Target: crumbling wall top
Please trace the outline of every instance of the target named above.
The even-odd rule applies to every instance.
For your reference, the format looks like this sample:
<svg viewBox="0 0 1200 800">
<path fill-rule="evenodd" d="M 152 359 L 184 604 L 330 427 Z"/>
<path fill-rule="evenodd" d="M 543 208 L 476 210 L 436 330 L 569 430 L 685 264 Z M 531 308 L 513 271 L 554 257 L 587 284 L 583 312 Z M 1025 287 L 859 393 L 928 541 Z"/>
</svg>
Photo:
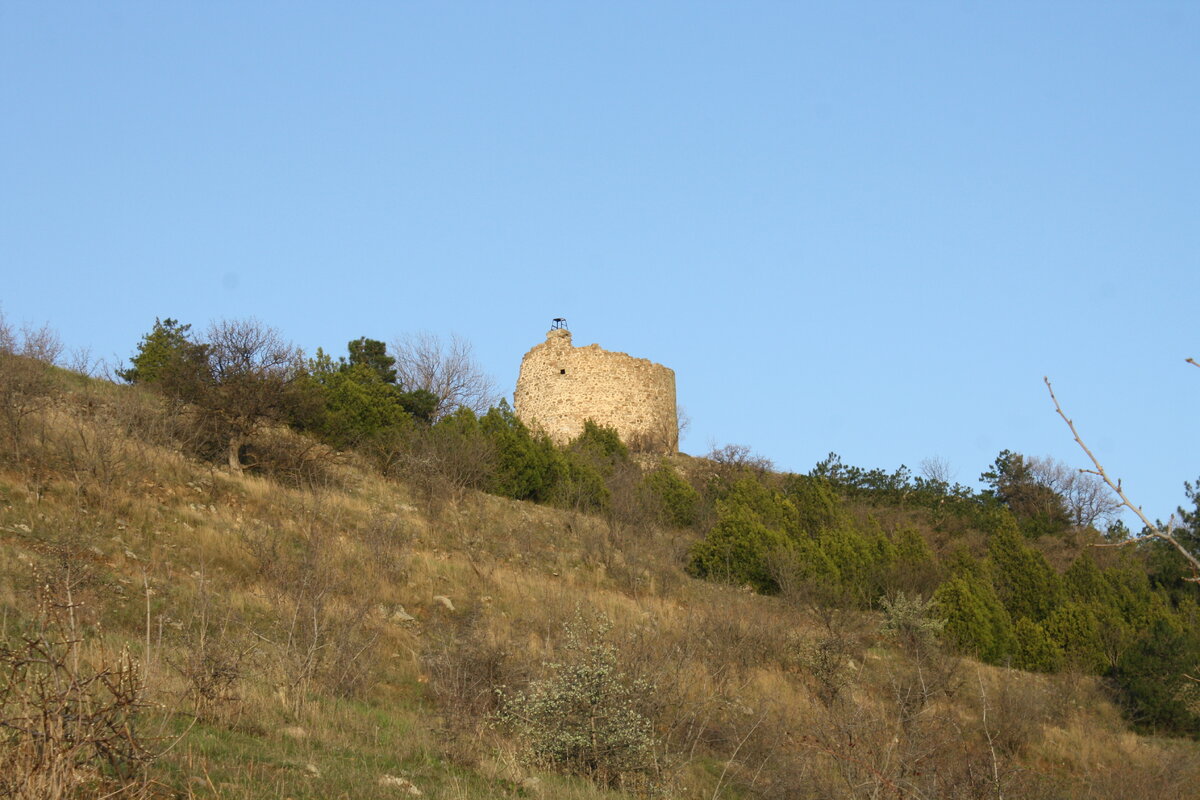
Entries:
<svg viewBox="0 0 1200 800">
<path fill-rule="evenodd" d="M 546 338 L 546 343 L 551 346 L 564 347 L 572 347 L 572 336 L 570 331 L 564 328 L 558 328 L 547 331 Z"/>
</svg>

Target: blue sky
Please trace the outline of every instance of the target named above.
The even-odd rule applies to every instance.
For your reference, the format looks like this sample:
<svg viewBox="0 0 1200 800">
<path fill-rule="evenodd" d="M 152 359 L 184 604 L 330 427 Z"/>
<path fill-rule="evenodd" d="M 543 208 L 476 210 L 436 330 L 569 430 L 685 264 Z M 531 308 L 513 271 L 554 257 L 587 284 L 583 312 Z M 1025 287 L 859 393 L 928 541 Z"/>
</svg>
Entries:
<svg viewBox="0 0 1200 800">
<path fill-rule="evenodd" d="M 126 358 L 157 315 L 204 326 L 211 318 L 256 316 L 307 349 L 339 350 L 359 335 L 388 340 L 407 331 L 457 332 L 472 342 L 483 365 L 510 394 L 522 353 L 541 340 L 552 316 L 568 317 L 578 345 L 595 342 L 674 367 L 680 402 L 692 419 L 682 449 L 696 454 L 728 442 L 747 444 L 785 469 L 805 471 L 832 450 L 854 465 L 891 468 L 938 456 L 970 484 L 1004 448 L 1084 464 L 1040 382 L 1048 374 L 1088 442 L 1151 515 L 1167 516 L 1200 472 L 1200 371 L 1183 360 L 1200 354 L 1196 301 L 1200 291 L 1200 5 L 1188 2 L 828 3 L 231 3 L 2 3 L 0 8 L 0 304 L 11 321 L 50 322 L 70 346 Z"/>
</svg>

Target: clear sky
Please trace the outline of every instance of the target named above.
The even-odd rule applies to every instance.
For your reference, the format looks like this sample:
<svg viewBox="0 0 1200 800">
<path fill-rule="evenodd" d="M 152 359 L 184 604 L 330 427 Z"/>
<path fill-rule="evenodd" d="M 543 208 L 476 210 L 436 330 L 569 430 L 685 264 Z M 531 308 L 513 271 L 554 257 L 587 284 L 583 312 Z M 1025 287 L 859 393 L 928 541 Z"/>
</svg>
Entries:
<svg viewBox="0 0 1200 800">
<path fill-rule="evenodd" d="M 692 419 L 682 449 L 697 455 L 720 443 L 747 444 L 785 469 L 805 472 L 832 450 L 852 465 L 891 468 L 939 456 L 968 484 L 1004 449 L 1083 463 L 1040 382 L 1047 374 L 1088 441 L 1153 517 L 1170 514 L 1200 470 L 1200 371 L 1183 360 L 1200 353 L 1200 4 L 1193 2 L 461 2 L 6 2 L 0 3 L 0 302 L 10 321 L 49 322 L 70 346 L 124 359 L 158 315 L 204 326 L 213 318 L 258 317 L 305 348 L 338 351 L 359 335 L 388 340 L 407 331 L 459 332 L 510 396 L 521 357 L 559 315 L 568 318 L 577 345 L 595 342 L 675 368 L 680 402 Z"/>
</svg>

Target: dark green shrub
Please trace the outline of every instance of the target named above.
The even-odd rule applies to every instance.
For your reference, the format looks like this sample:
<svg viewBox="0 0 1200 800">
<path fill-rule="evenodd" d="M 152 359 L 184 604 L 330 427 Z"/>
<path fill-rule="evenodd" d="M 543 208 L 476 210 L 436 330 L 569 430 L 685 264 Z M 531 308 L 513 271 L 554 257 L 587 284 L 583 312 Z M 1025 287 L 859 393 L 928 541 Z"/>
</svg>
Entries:
<svg viewBox="0 0 1200 800">
<path fill-rule="evenodd" d="M 951 578 L 939 588 L 933 598 L 937 606 L 939 616 L 946 620 L 945 634 L 958 648 L 991 663 L 999 663 L 1013 651 L 1013 640 L 1009 615 L 990 584 L 977 575 L 968 573 Z"/>
<path fill-rule="evenodd" d="M 1009 519 L 998 526 L 989 540 L 988 547 L 997 592 L 1012 618 L 1026 617 L 1039 622 L 1046 620 L 1062 601 L 1062 581 L 1039 552 L 1028 546 L 1013 521 Z"/>
<path fill-rule="evenodd" d="M 1012 628 L 1015 642 L 1015 651 L 1013 655 L 1013 665 L 1024 670 L 1043 672 L 1056 672 L 1063 666 L 1064 656 L 1062 648 L 1058 646 L 1042 625 L 1027 618 L 1020 618 Z"/>
<path fill-rule="evenodd" d="M 505 401 L 491 409 L 479 421 L 480 430 L 495 452 L 495 465 L 488 491 L 514 499 L 544 502 L 552 498 L 555 484 L 563 478 L 564 467 L 561 457 L 548 439 L 543 436 L 534 436 L 510 409 Z"/>
<path fill-rule="evenodd" d="M 771 558 L 776 553 L 789 550 L 789 540 L 783 532 L 766 526 L 753 510 L 744 506 L 734 506 L 724 510 L 718 522 L 705 538 L 693 547 L 688 571 L 698 577 L 749 585 L 758 591 L 772 593 L 778 591 L 779 585 L 769 566 Z"/>
<path fill-rule="evenodd" d="M 1164 611 L 1155 615 L 1154 620 L 1122 655 L 1114 674 L 1123 706 L 1130 720 L 1142 730 L 1197 735 L 1200 731 L 1200 719 L 1195 710 L 1200 700 L 1200 686 L 1187 676 L 1195 675 L 1200 664 L 1200 642 L 1195 631 L 1187 628 L 1174 616 Z"/>
<path fill-rule="evenodd" d="M 580 455 L 606 477 L 619 465 L 629 462 L 629 452 L 615 428 L 601 425 L 589 419 L 584 421 L 584 429 L 567 447 Z"/>
<path fill-rule="evenodd" d="M 669 525 L 682 528 L 694 525 L 699 517 L 701 498 L 698 492 L 667 463 L 662 461 L 659 466 L 645 476 L 644 483 L 659 507 L 662 520 Z"/>
<path fill-rule="evenodd" d="M 402 405 L 396 387 L 381 380 L 378 374 L 370 367 L 362 364 L 337 368 L 326 354 L 319 351 L 316 358 L 310 361 L 310 379 L 319 389 L 324 408 L 313 428 L 327 441 L 336 447 L 343 448 L 361 445 L 378 436 L 387 429 L 401 427 L 411 423 L 411 418 Z"/>
<path fill-rule="evenodd" d="M 611 507 L 611 492 L 603 476 L 592 463 L 572 450 L 559 451 L 558 458 L 559 470 L 550 498 L 551 503 L 563 508 L 595 513 L 607 513 Z"/>
<path fill-rule="evenodd" d="M 823 478 L 801 475 L 788 475 L 784 483 L 784 494 L 790 500 L 796 511 L 796 527 L 801 531 L 814 535 L 823 528 L 836 526 L 844 522 L 840 501 L 829 481 Z"/>
<path fill-rule="evenodd" d="M 1090 673 L 1101 673 L 1106 667 L 1104 643 L 1101 637 L 1099 620 L 1090 606 L 1076 602 L 1068 602 L 1054 611 L 1044 624 L 1047 635 L 1063 651 L 1064 663 Z"/>
</svg>

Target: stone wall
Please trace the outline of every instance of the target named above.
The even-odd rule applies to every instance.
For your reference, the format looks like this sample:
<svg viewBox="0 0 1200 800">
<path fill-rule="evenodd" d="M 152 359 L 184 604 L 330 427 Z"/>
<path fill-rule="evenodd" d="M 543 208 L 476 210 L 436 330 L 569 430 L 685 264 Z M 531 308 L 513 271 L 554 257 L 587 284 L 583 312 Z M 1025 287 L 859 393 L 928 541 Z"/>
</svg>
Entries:
<svg viewBox="0 0 1200 800">
<path fill-rule="evenodd" d="M 661 365 L 623 353 L 606 351 L 595 344 L 577 348 L 572 345 L 570 332 L 564 329 L 548 331 L 545 342 L 534 347 L 523 358 L 514 398 L 516 415 L 533 429 L 544 431 L 556 442 L 562 444 L 577 436 L 587 419 L 616 429 L 625 443 L 636 451 L 674 453 L 679 448 L 674 371 Z"/>
</svg>

